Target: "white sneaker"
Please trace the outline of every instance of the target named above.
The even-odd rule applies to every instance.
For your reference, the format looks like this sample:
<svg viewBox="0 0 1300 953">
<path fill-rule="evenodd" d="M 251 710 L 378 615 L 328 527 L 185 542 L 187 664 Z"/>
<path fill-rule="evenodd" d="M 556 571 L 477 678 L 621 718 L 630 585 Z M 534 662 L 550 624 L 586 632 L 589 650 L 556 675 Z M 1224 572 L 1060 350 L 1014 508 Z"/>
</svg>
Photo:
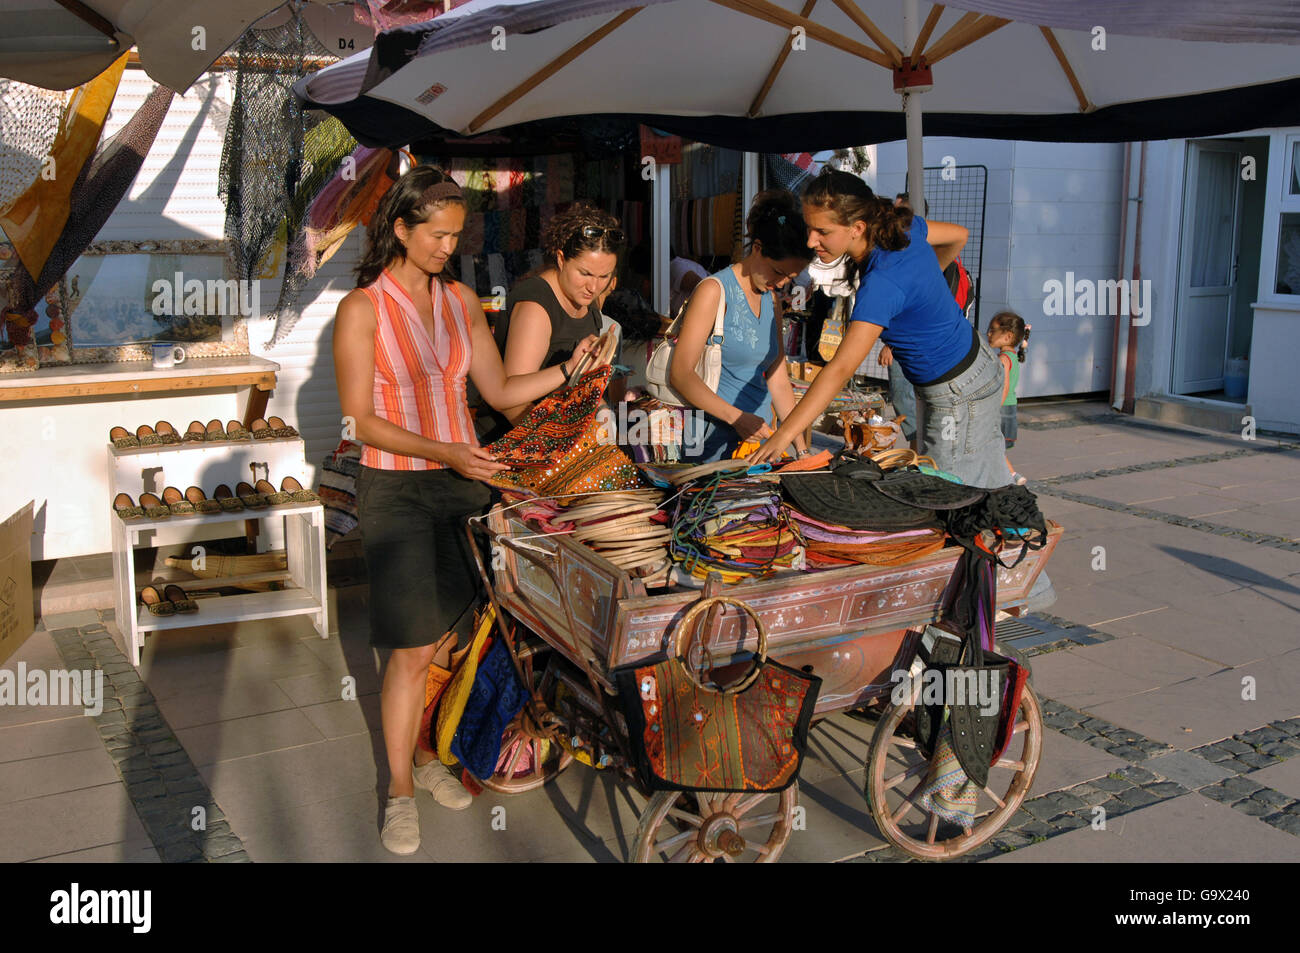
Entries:
<svg viewBox="0 0 1300 953">
<path fill-rule="evenodd" d="M 394 853 L 407 856 L 417 851 L 420 845 L 420 835 L 417 808 L 413 797 L 394 797 L 387 800 L 381 836 L 381 842 L 385 848 Z"/>
<path fill-rule="evenodd" d="M 454 810 L 464 810 L 472 804 L 473 797 L 458 780 L 450 775 L 436 758 L 424 765 L 413 765 L 413 777 L 416 785 L 430 792 L 438 803 Z"/>
</svg>

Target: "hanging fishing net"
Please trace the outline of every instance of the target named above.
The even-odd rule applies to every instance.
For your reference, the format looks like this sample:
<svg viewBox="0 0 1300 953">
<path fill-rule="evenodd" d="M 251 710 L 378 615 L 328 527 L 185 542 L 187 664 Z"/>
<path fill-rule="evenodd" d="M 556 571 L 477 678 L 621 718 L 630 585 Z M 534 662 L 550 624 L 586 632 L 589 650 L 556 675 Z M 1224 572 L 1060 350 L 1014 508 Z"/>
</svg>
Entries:
<svg viewBox="0 0 1300 953">
<path fill-rule="evenodd" d="M 220 163 L 218 191 L 227 208 L 225 234 L 237 279 L 251 281 L 259 277 L 259 265 L 274 243 L 304 174 L 303 147 L 310 120 L 291 90 L 293 85 L 308 72 L 307 63 L 338 59 L 319 42 L 303 21 L 300 2 L 293 2 L 288 19 L 282 25 L 247 30 L 235 46 L 238 60 L 232 105 Z"/>
<path fill-rule="evenodd" d="M 48 90 L 7 79 L 0 79 L 0 211 L 6 210 L 28 189 L 41 173 L 44 160 L 50 154 L 58 132 L 68 93 Z"/>
</svg>

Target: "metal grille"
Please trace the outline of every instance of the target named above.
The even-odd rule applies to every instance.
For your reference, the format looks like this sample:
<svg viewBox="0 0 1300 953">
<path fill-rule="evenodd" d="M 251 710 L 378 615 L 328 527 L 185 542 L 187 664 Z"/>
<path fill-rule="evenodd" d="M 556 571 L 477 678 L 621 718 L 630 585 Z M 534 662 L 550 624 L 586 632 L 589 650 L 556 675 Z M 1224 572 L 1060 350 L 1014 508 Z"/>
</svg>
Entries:
<svg viewBox="0 0 1300 953">
<path fill-rule="evenodd" d="M 924 192 L 929 214 L 924 217 L 962 225 L 971 233 L 960 259 L 972 279 L 973 308 L 968 312 L 976 328 L 980 329 L 980 307 L 982 284 L 982 255 L 986 207 L 988 169 L 982 165 L 961 165 L 953 167 L 927 167 L 923 170 Z"/>
</svg>

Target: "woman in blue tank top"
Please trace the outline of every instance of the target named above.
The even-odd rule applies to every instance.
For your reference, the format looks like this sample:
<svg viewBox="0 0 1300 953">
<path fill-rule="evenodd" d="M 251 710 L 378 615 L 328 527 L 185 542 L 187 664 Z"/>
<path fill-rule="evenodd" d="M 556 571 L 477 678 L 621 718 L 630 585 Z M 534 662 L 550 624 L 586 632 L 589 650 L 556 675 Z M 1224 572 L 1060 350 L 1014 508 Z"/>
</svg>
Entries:
<svg viewBox="0 0 1300 953">
<path fill-rule="evenodd" d="M 826 263 L 847 253 L 856 265 L 858 284 L 852 319 L 835 356 L 819 374 L 802 400 L 753 459 L 772 461 L 824 412 L 879 338 L 891 347 L 894 359 L 927 407 L 923 447 L 939 467 L 970 485 L 992 488 L 1007 485 L 1011 480 L 999 427 L 1002 375 L 999 362 L 959 309 L 942 274 L 964 246 L 968 230 L 956 224 L 928 221 L 875 195 L 859 177 L 828 168 L 803 191 L 803 215 L 808 227 L 808 246 Z"/>
<path fill-rule="evenodd" d="M 773 433 L 767 422 L 773 410 L 784 421 L 795 405 L 781 332 L 783 313 L 772 291 L 783 288 L 801 272 L 812 257 L 798 200 L 788 191 L 772 190 L 758 194 L 747 218 L 748 255 L 741 261 L 699 282 L 690 296 L 669 371 L 669 384 L 695 412 L 686 412 L 683 445 L 687 459 L 704 463 L 729 456 L 746 440 L 767 438 Z M 706 345 L 711 339 L 720 298 L 726 300 L 721 345 L 721 375 L 715 394 L 695 370 Z M 791 439 L 801 451 L 805 450 L 802 432 Z"/>
</svg>

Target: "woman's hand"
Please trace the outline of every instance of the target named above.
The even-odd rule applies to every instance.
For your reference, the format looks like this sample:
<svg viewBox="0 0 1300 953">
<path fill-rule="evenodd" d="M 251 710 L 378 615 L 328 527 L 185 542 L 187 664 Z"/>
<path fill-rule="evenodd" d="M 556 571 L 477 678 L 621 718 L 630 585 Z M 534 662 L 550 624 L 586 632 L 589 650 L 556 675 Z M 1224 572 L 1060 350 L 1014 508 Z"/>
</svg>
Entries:
<svg viewBox="0 0 1300 953">
<path fill-rule="evenodd" d="M 887 367 L 893 363 L 892 349 L 888 346 L 884 346 L 878 358 L 878 364 Z"/>
<path fill-rule="evenodd" d="M 449 443 L 441 445 L 440 460 L 465 478 L 483 481 L 488 480 L 498 472 L 510 469 L 507 465 L 498 462 L 484 449 L 465 443 Z"/>
<path fill-rule="evenodd" d="M 731 425 L 739 437 L 741 442 L 757 439 L 765 440 L 773 435 L 773 429 L 760 417 L 751 413 L 742 413 Z"/>
<path fill-rule="evenodd" d="M 580 365 L 583 358 L 592 351 L 598 339 L 597 335 L 591 334 L 578 343 L 569 359 L 562 363 L 561 368 L 567 380 Z"/>
<path fill-rule="evenodd" d="M 792 439 L 774 437 L 769 439 L 756 451 L 747 458 L 752 464 L 766 463 L 777 464 L 788 449 L 793 441 Z"/>
</svg>

